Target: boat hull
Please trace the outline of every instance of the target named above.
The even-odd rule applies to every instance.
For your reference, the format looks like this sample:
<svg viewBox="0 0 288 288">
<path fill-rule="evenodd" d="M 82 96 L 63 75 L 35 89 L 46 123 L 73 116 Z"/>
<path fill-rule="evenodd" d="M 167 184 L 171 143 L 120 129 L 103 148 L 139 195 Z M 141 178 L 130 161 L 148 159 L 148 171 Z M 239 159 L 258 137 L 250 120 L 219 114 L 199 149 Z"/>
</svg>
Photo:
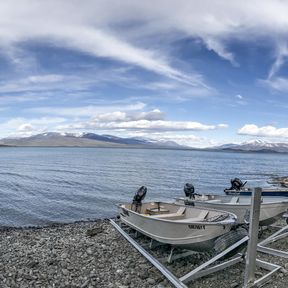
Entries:
<svg viewBox="0 0 288 288">
<path fill-rule="evenodd" d="M 212 201 L 194 200 L 190 200 L 190 204 L 194 205 L 196 207 L 201 207 L 205 208 L 222 210 L 227 212 L 234 213 L 237 217 L 237 224 L 243 224 L 248 222 L 250 213 L 251 201 L 251 197 L 247 196 L 241 196 L 235 197 L 240 199 L 239 203 L 232 203 L 230 202 L 224 203 L 226 198 L 229 199 L 233 199 L 228 196 L 216 196 Z M 275 197 L 266 198 L 263 196 L 260 210 L 259 225 L 262 226 L 266 226 L 271 224 L 275 222 L 287 211 L 288 207 L 288 200 L 283 197 L 277 200 Z"/>
<path fill-rule="evenodd" d="M 271 189 L 269 188 L 265 189 L 266 188 L 262 189 L 262 196 L 273 196 L 288 197 L 288 189 Z M 244 189 L 239 191 L 226 189 L 226 190 L 223 191 L 228 195 L 236 195 L 251 196 L 253 192 L 253 190 L 251 189 Z"/>
<path fill-rule="evenodd" d="M 150 238 L 159 242 L 175 246 L 183 247 L 197 251 L 206 251 L 212 249 L 214 245 L 214 240 L 220 236 L 230 231 L 236 220 L 234 215 L 229 221 L 217 223 L 195 222 L 186 222 L 172 221 L 156 219 L 150 216 L 143 215 L 122 207 L 120 207 L 120 220 L 127 225 Z"/>
</svg>

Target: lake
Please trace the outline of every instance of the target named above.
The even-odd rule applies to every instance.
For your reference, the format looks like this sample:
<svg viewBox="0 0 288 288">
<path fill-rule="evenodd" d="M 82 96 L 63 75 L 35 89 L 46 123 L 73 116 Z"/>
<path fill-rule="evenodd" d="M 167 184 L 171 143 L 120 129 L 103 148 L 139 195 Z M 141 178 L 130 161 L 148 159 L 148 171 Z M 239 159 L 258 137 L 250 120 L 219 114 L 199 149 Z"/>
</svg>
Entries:
<svg viewBox="0 0 288 288">
<path fill-rule="evenodd" d="M 230 179 L 236 177 L 249 182 L 249 186 L 267 186 L 266 182 L 270 176 L 284 176 L 288 174 L 288 154 L 237 153 L 175 150 L 133 149 L 88 148 L 0 148 L 0 226 L 16 226 L 45 225 L 57 222 L 67 222 L 116 216 L 117 210 L 116 204 L 125 201 L 131 201 L 136 191 L 140 186 L 145 185 L 148 189 L 146 200 L 170 200 L 174 197 L 184 195 L 183 187 L 186 182 L 193 183 L 198 193 L 213 193 L 222 194 L 224 188 L 230 187 Z"/>
</svg>

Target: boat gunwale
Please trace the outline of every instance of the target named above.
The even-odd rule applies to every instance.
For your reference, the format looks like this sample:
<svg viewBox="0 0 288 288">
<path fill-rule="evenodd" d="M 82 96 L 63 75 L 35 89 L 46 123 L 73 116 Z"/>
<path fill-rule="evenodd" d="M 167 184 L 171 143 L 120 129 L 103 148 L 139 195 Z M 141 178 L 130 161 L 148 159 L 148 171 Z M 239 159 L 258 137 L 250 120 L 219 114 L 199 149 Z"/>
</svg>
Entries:
<svg viewBox="0 0 288 288">
<path fill-rule="evenodd" d="M 240 207 L 249 206 L 250 208 L 251 204 L 252 203 L 242 203 L 236 202 L 238 203 L 222 202 L 209 202 L 209 200 L 200 200 L 194 199 L 190 202 L 192 203 L 196 202 L 197 203 L 204 203 L 216 205 L 235 206 Z M 283 200 L 278 199 L 278 201 L 273 201 L 275 199 L 271 199 L 272 201 L 270 202 L 260 202 L 261 206 L 263 205 L 267 206 L 265 205 L 277 204 L 275 205 L 282 204 L 288 204 L 288 197 L 280 196 L 269 196 L 268 197 L 272 197 L 277 199 L 277 197 L 286 198 L 287 198 L 287 200 L 281 199 Z M 175 197 L 174 199 L 183 201 L 188 200 L 184 197 Z M 206 196 L 223 196 L 225 197 L 227 195 L 208 194 L 203 194 Z M 251 197 L 248 195 L 235 195 L 233 196 L 244 197 Z M 267 197 L 267 196 L 261 196 L 263 197 Z M 209 199 L 212 200 L 214 199 Z M 219 209 L 214 209 L 217 210 Z"/>
<path fill-rule="evenodd" d="M 196 207 L 192 206 L 190 207 L 186 205 L 164 202 L 159 201 L 160 203 L 183 207 L 190 209 L 204 210 L 224 213 L 228 215 L 227 219 L 220 221 L 215 222 L 203 221 L 194 221 L 188 222 L 187 219 L 194 219 L 192 218 L 188 218 L 183 221 L 179 220 L 175 221 L 175 220 L 164 219 L 148 216 L 144 214 L 141 214 L 137 212 L 122 206 L 123 205 L 127 204 L 131 205 L 131 203 L 126 202 L 128 203 L 117 204 L 118 207 L 138 216 L 148 219 L 159 221 L 166 223 L 171 223 L 175 224 L 188 225 L 194 224 L 201 225 L 211 225 L 215 226 L 226 225 L 233 225 L 237 223 L 237 216 L 233 213 L 221 210 L 211 208 L 207 209 L 203 209 L 203 207 Z M 142 204 L 149 203 L 156 203 L 154 202 L 146 202 Z"/>
</svg>

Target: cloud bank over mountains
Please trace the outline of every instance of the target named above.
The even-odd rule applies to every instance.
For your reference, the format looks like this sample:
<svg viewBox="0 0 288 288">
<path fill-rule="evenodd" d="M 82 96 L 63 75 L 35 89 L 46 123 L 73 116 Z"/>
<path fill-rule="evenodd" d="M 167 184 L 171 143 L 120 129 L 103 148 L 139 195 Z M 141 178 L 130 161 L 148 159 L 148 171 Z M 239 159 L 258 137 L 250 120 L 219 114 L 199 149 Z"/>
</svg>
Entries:
<svg viewBox="0 0 288 288">
<path fill-rule="evenodd" d="M 246 125 L 239 129 L 238 132 L 240 134 L 244 135 L 248 135 L 264 137 L 273 137 L 284 138 L 288 138 L 288 128 L 277 128 L 273 126 L 269 125 L 269 126 L 258 127 L 257 125 L 253 124 L 246 124 Z"/>
</svg>

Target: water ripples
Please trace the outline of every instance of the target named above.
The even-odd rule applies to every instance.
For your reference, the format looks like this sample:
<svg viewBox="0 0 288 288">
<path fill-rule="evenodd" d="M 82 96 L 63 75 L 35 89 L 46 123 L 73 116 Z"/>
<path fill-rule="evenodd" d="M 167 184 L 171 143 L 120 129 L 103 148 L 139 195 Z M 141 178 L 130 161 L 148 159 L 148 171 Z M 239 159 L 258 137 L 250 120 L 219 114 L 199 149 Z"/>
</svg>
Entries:
<svg viewBox="0 0 288 288">
<path fill-rule="evenodd" d="M 110 217 L 116 214 L 116 204 L 125 201 L 130 201 L 138 188 L 143 185 L 148 187 L 147 200 L 166 200 L 183 194 L 183 187 L 186 182 L 192 182 L 198 192 L 213 193 L 223 193 L 223 189 L 229 186 L 231 178 L 239 177 L 244 181 L 248 180 L 250 185 L 267 185 L 266 181 L 272 176 L 285 176 L 288 168 L 288 155 L 283 154 L 235 153 L 228 153 L 189 151 L 136 149 L 64 148 L 0 148 L 0 226 L 18 226 L 41 225 L 57 222 L 68 222 L 80 220 Z"/>
</svg>

